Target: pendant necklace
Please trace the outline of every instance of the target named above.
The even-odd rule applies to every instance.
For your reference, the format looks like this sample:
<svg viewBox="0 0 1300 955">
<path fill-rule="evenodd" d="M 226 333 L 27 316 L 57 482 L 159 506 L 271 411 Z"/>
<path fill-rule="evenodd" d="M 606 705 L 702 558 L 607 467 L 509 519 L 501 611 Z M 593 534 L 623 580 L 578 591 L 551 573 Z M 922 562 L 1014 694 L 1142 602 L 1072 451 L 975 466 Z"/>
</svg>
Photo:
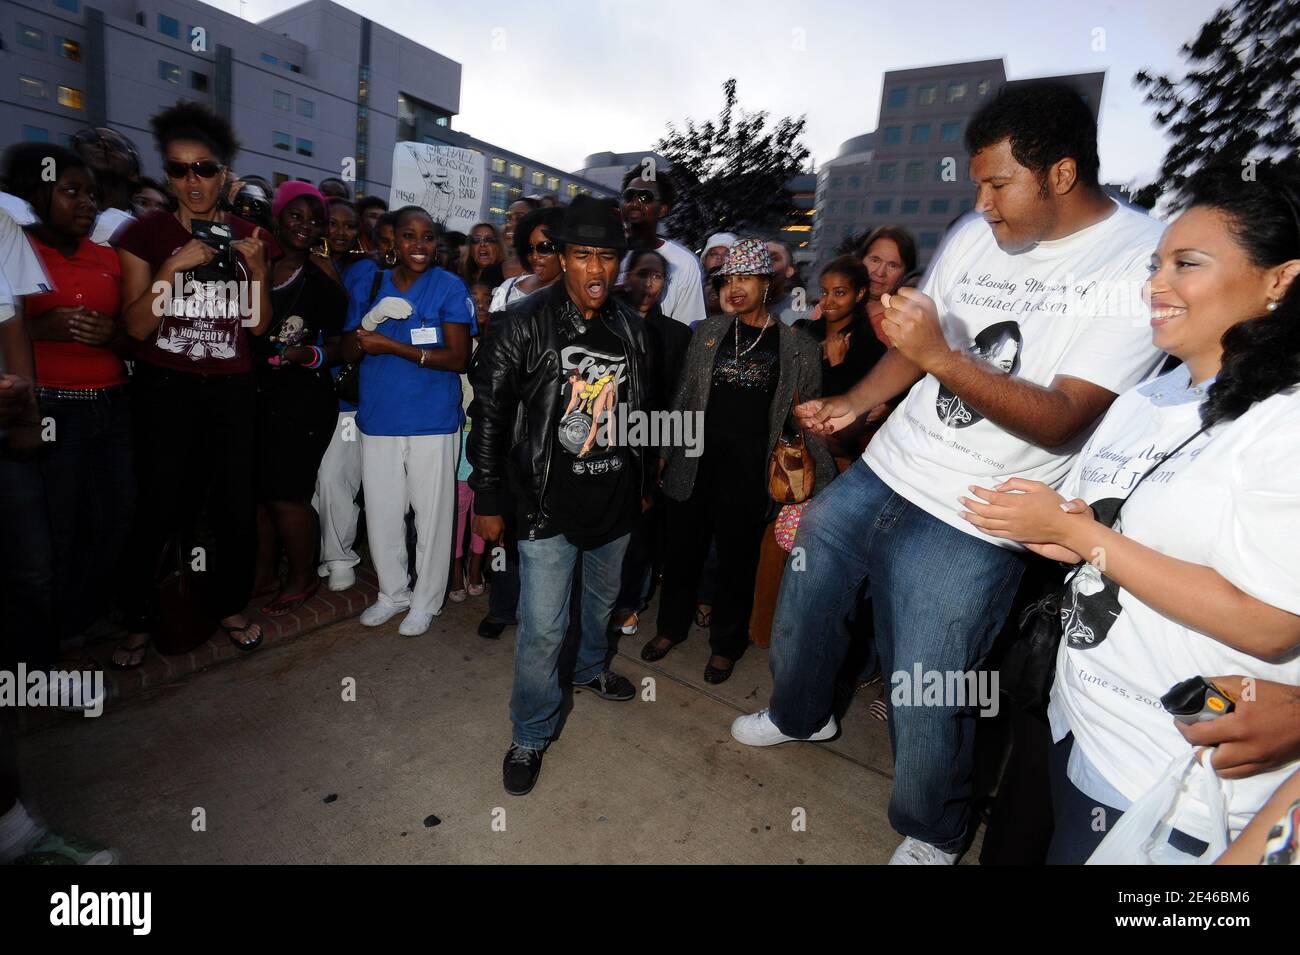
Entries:
<svg viewBox="0 0 1300 955">
<path fill-rule="evenodd" d="M 739 326 L 741 322 L 739 314 L 735 321 L 734 329 L 735 351 L 735 360 L 738 364 L 739 359 L 743 357 L 755 348 L 770 324 L 770 314 L 765 312 L 765 320 L 756 338 L 742 352 L 739 343 Z"/>
</svg>

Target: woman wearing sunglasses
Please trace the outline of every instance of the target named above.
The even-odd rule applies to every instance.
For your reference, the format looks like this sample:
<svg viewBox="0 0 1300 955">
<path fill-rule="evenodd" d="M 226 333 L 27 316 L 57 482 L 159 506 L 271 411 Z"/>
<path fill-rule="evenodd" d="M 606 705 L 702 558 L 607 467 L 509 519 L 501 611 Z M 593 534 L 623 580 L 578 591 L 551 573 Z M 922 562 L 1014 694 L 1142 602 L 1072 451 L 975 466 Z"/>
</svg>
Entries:
<svg viewBox="0 0 1300 955">
<path fill-rule="evenodd" d="M 492 295 L 490 311 L 500 311 L 529 294 L 550 285 L 561 276 L 561 268 L 557 250 L 543 230 L 558 231 L 563 219 L 563 210 L 558 208 L 538 208 L 524 215 L 516 227 L 514 234 L 514 246 L 519 262 L 526 263 L 528 271 L 508 279 L 497 287 Z"/>
<path fill-rule="evenodd" d="M 278 256 L 278 248 L 263 230 L 219 208 L 237 142 L 229 123 L 198 103 L 180 103 L 152 117 L 151 124 L 169 184 L 179 203 L 176 212 L 156 211 L 133 222 L 119 237 L 118 252 L 123 278 L 123 325 L 134 342 L 133 412 L 139 493 L 124 605 L 129 635 L 112 659 L 117 668 L 134 668 L 143 661 L 156 621 L 156 572 L 165 549 L 181 539 L 191 555 L 196 545 L 190 533 L 196 512 L 206 505 L 210 538 L 202 555 L 207 597 L 222 626 L 239 650 L 254 650 L 262 641 L 262 629 L 243 614 L 252 588 L 256 544 L 255 467 L 256 412 L 250 336 L 263 334 L 272 316 L 267 259 Z"/>
<path fill-rule="evenodd" d="M 467 241 L 467 256 L 460 276 L 468 289 L 477 283 L 483 283 L 494 289 L 501 285 L 504 280 L 502 265 L 504 257 L 504 250 L 496 227 L 489 223 L 484 222 L 477 224 L 472 228 Z"/>
</svg>

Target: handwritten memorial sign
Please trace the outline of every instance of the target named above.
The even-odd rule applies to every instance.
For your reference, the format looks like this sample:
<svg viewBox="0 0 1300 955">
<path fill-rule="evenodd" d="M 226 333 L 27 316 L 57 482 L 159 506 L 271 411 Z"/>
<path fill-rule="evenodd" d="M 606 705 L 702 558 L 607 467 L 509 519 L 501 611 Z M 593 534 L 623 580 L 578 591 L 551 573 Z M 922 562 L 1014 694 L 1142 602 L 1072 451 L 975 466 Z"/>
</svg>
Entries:
<svg viewBox="0 0 1300 955">
<path fill-rule="evenodd" d="M 400 142 L 395 145 L 389 205 L 393 210 L 405 205 L 418 205 L 428 211 L 431 217 L 451 231 L 469 232 L 473 225 L 481 220 L 481 209 L 486 181 L 485 156 L 479 151 L 446 145 L 409 142 Z"/>
</svg>

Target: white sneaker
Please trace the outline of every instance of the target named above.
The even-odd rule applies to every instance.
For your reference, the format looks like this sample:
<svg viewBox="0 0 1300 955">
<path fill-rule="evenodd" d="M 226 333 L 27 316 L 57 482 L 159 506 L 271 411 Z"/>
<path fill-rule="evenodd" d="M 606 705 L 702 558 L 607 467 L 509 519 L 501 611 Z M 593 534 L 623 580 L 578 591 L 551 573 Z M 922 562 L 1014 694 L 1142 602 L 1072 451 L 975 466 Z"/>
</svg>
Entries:
<svg viewBox="0 0 1300 955">
<path fill-rule="evenodd" d="M 329 591 L 336 592 L 344 591 L 354 587 L 356 580 L 355 570 L 351 567 L 335 567 L 328 570 L 327 575 L 329 579 L 327 587 Z"/>
<path fill-rule="evenodd" d="M 750 746 L 768 746 L 798 739 L 784 734 L 778 729 L 770 717 L 769 710 L 765 708 L 755 714 L 738 717 L 731 726 L 731 734 L 737 741 Z M 836 719 L 831 715 L 825 725 L 805 741 L 821 741 L 833 737 L 837 731 Z"/>
<path fill-rule="evenodd" d="M 360 624 L 369 627 L 377 627 L 382 625 L 402 611 L 407 609 L 407 605 L 394 604 L 381 598 L 364 610 L 359 617 Z"/>
<path fill-rule="evenodd" d="M 430 613 L 411 610 L 402 621 L 398 631 L 400 635 L 411 637 L 423 635 L 429 628 L 434 615 Z"/>
<path fill-rule="evenodd" d="M 893 865 L 955 865 L 959 854 L 944 852 L 933 845 L 908 836 L 895 850 L 888 864 Z"/>
</svg>

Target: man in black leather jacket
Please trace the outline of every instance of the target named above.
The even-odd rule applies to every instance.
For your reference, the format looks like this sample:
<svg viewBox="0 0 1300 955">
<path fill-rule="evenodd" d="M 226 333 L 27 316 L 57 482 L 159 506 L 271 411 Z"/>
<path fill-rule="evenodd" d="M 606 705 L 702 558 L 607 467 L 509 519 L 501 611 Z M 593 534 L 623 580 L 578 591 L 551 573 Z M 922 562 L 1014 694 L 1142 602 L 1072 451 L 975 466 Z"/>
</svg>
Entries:
<svg viewBox="0 0 1300 955">
<path fill-rule="evenodd" d="M 625 238 L 616 203 L 580 196 L 567 209 L 561 232 L 547 235 L 561 247 L 562 280 L 513 304 L 492 323 L 468 373 L 474 391 L 467 454 L 473 470 L 468 482 L 475 493 L 474 531 L 489 541 L 499 540 L 504 529 L 503 507 L 517 507 L 521 581 L 511 714 L 513 737 L 502 768 L 506 792 L 523 796 L 536 783 L 543 750 L 555 732 L 563 696 L 557 665 L 568 622 L 569 598 L 577 561 L 582 558 L 582 633 L 572 683 L 605 699 L 627 701 L 636 695 L 631 682 L 607 669 L 609 618 L 619 589 L 621 566 L 631 528 L 650 489 L 654 449 L 619 443 L 619 417 L 647 412 L 651 385 L 647 364 L 647 333 L 637 312 L 611 297 Z"/>
</svg>

